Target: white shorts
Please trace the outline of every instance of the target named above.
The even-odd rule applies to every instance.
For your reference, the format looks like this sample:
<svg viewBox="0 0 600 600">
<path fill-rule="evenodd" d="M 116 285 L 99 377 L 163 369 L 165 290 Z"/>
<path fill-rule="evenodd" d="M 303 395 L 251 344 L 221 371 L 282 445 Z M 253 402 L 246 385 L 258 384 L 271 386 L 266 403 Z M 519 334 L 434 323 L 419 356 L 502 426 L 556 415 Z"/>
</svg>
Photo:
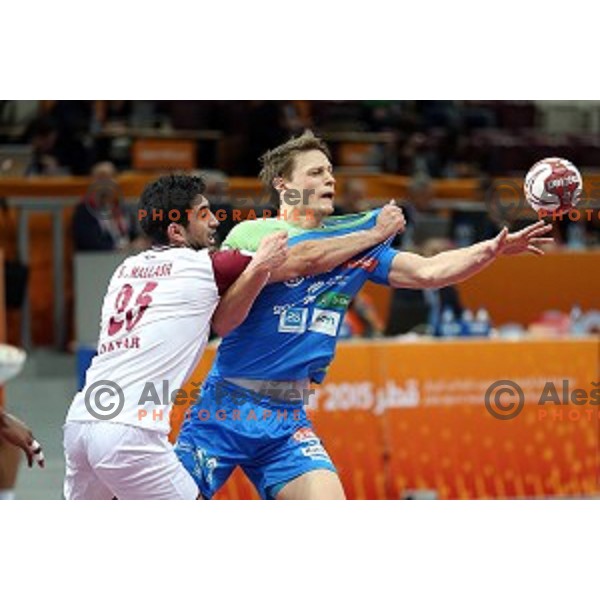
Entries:
<svg viewBox="0 0 600 600">
<path fill-rule="evenodd" d="M 93 421 L 95 422 L 68 422 L 64 427 L 64 446 L 66 461 L 66 474 L 64 484 L 64 495 L 66 499 L 151 499 L 197 499 L 199 492 L 193 479 L 180 462 L 166 436 L 162 433 L 124 424 Z"/>
</svg>

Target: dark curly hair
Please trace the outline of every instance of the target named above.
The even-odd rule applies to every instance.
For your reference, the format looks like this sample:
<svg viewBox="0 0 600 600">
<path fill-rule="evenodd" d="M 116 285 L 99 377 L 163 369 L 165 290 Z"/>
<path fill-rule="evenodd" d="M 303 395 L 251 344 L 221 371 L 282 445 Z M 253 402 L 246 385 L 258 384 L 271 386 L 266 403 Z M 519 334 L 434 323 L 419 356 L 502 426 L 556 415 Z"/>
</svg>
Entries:
<svg viewBox="0 0 600 600">
<path fill-rule="evenodd" d="M 184 228 L 188 226 L 189 220 L 187 211 L 192 208 L 193 202 L 198 196 L 204 193 L 206 186 L 203 177 L 181 174 L 171 174 L 160 178 L 147 185 L 143 191 L 138 203 L 138 215 L 140 215 L 140 225 L 145 234 L 156 244 L 169 244 L 167 232 L 168 226 L 173 222 L 181 224 Z"/>
</svg>

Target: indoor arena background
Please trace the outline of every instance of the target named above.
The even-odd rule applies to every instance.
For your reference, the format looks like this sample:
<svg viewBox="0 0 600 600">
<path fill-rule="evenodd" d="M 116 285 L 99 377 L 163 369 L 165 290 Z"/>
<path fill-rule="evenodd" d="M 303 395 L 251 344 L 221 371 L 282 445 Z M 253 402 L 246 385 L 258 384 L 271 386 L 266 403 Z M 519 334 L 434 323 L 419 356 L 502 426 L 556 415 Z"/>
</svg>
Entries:
<svg viewBox="0 0 600 600">
<path fill-rule="evenodd" d="M 325 384 L 318 389 L 309 407 L 315 426 L 338 468 L 349 498 L 504 498 L 595 497 L 599 492 L 600 301 L 600 102 L 552 101 L 0 101 L 0 237 L 1 245 L 0 341 L 25 348 L 29 358 L 22 373 L 5 387 L 4 402 L 10 411 L 28 422 L 45 448 L 48 467 L 43 471 L 19 470 L 16 486 L 18 498 L 61 498 L 63 467 L 61 427 L 68 407 L 95 350 L 100 305 L 110 273 L 126 253 L 138 251 L 146 243 L 136 225 L 135 203 L 144 185 L 159 173 L 178 170 L 203 172 L 208 182 L 207 196 L 219 214 L 221 239 L 242 218 L 260 218 L 270 203 L 257 178 L 261 153 L 309 127 L 329 143 L 335 168 L 338 213 L 363 211 L 394 198 L 405 208 L 408 226 L 394 246 L 428 255 L 492 237 L 505 225 L 514 228 L 536 220 L 522 193 L 523 176 L 539 158 L 564 156 L 581 169 L 585 193 L 578 210 L 553 221 L 555 242 L 542 258 L 530 255 L 500 259 L 482 274 L 441 294 L 435 309 L 444 313 L 446 329 L 432 326 L 433 300 L 423 292 L 403 293 L 368 284 L 348 312 L 338 350 Z M 76 215 L 99 192 L 118 200 L 118 220 L 128 226 L 110 241 L 88 238 Z M 256 496 L 244 476 L 237 472 L 218 497 L 248 498 Z M 4 447 L 0 447 L 0 490 L 15 473 Z M 189 382 L 200 382 L 214 356 L 215 339 Z M 499 399 L 495 385 L 516 385 L 524 401 L 512 392 Z M 172 421 L 174 433 L 180 425 L 184 407 L 176 407 Z M 99 179 L 97 165 L 109 170 Z"/>
</svg>

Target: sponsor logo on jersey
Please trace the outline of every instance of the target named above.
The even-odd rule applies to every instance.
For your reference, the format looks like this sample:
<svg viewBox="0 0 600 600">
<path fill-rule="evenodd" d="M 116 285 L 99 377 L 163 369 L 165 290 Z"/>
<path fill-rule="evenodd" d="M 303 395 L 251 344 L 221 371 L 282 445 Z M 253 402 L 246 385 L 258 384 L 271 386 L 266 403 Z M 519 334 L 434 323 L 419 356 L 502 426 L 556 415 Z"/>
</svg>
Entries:
<svg viewBox="0 0 600 600">
<path fill-rule="evenodd" d="M 342 309 L 343 310 L 347 309 L 351 301 L 351 295 L 336 292 L 330 291 L 322 294 L 316 299 L 316 306 L 322 308 Z"/>
<path fill-rule="evenodd" d="M 314 444 L 301 448 L 301 451 L 303 455 L 314 460 L 330 460 L 329 455 L 320 443 Z"/>
<path fill-rule="evenodd" d="M 359 269 L 364 270 L 368 272 L 373 272 L 377 266 L 379 262 L 378 258 L 370 257 L 362 257 L 357 259 L 352 259 L 345 263 L 344 267 L 350 269 Z"/>
<path fill-rule="evenodd" d="M 309 329 L 311 331 L 325 334 L 334 337 L 337 335 L 337 331 L 341 320 L 341 313 L 329 310 L 324 310 L 316 308 L 313 313 L 311 323 Z"/>
<path fill-rule="evenodd" d="M 280 314 L 278 331 L 286 333 L 302 333 L 306 331 L 306 326 L 308 314 L 308 308 L 289 308 Z"/>
<path fill-rule="evenodd" d="M 311 440 L 318 440 L 317 436 L 311 428 L 307 427 L 302 427 L 295 432 L 292 437 L 296 441 L 300 443 L 305 442 Z"/>
<path fill-rule="evenodd" d="M 299 277 L 294 278 L 284 282 L 283 281 L 284 285 L 290 288 L 294 288 L 302 284 L 305 278 L 303 276 L 299 276 Z"/>
<path fill-rule="evenodd" d="M 273 314 L 276 315 L 280 315 L 290 308 L 294 307 L 294 303 L 287 303 L 289 304 L 275 305 L 273 307 Z"/>
</svg>

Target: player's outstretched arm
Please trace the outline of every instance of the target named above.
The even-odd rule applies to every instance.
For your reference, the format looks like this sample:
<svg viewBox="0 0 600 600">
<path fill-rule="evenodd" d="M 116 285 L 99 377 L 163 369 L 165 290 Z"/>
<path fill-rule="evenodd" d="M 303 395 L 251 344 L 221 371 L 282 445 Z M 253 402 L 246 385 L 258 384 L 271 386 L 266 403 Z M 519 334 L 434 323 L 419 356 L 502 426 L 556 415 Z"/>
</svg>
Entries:
<svg viewBox="0 0 600 600">
<path fill-rule="evenodd" d="M 509 233 L 505 227 L 495 238 L 464 248 L 443 252 L 435 256 L 426 258 L 415 254 L 404 252 L 398 254 L 393 260 L 389 278 L 390 286 L 398 288 L 437 288 L 455 284 L 465 280 L 487 267 L 500 255 L 514 255 L 527 252 L 543 256 L 543 251 L 539 246 L 553 241 L 553 237 L 544 237 L 552 230 L 552 225 L 539 221 L 514 233 Z"/>
<path fill-rule="evenodd" d="M 315 275 L 328 272 L 360 253 L 380 243 L 404 230 L 406 223 L 402 210 L 392 200 L 379 213 L 375 226 L 369 230 L 364 230 L 337 237 L 320 240 L 313 240 L 299 243 L 290 249 L 288 258 L 283 265 L 272 273 L 271 282 L 285 281 L 300 276 Z"/>
<path fill-rule="evenodd" d="M 245 319 L 258 295 L 270 280 L 272 272 L 282 265 L 287 259 L 289 251 L 287 245 L 288 238 L 286 232 L 282 231 L 267 236 L 262 240 L 256 253 L 243 271 L 222 297 L 212 319 L 212 327 L 214 332 L 222 338 L 242 323 Z"/>
<path fill-rule="evenodd" d="M 43 468 L 45 460 L 41 445 L 35 439 L 31 431 L 26 424 L 13 416 L 0 410 L 0 438 L 15 446 L 20 447 L 25 453 L 27 457 L 29 468 L 33 465 L 34 459 L 39 466 Z"/>
</svg>

